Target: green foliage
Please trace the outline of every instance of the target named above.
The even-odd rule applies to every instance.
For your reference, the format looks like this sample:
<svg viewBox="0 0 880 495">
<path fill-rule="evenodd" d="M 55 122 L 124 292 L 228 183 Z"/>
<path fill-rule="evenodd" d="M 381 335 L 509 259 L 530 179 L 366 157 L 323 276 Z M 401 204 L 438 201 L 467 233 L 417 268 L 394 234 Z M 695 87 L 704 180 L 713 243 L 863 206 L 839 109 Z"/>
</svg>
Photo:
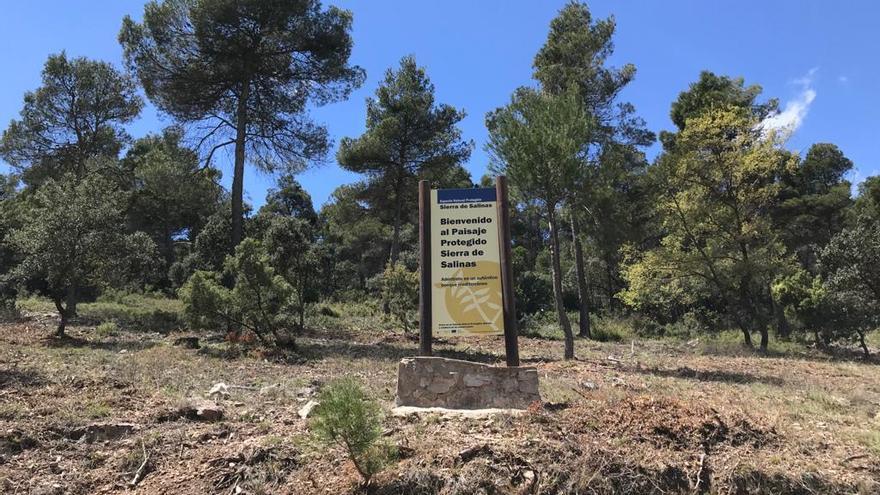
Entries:
<svg viewBox="0 0 880 495">
<path fill-rule="evenodd" d="M 849 208 L 853 202 L 851 198 L 851 184 L 844 178 L 854 165 L 834 144 L 820 143 L 813 145 L 795 169 L 783 175 L 780 202 L 774 213 L 774 221 L 789 251 L 797 255 L 802 267 L 816 274 L 816 263 L 819 251 L 826 246 L 830 239 L 848 224 Z"/>
<path fill-rule="evenodd" d="M 728 107 L 746 109 L 754 120 L 760 121 L 778 109 L 778 100 L 772 99 L 762 104 L 756 101 L 763 89 L 758 85 L 745 86 L 743 78 L 732 78 L 725 76 L 719 76 L 709 71 L 702 71 L 697 82 L 691 84 L 687 91 L 683 91 L 672 105 L 670 113 L 670 118 L 679 130 L 683 130 L 686 126 L 689 119 L 700 117 L 706 111 Z"/>
<path fill-rule="evenodd" d="M 293 346 L 292 327 L 289 317 L 293 310 L 294 289 L 272 268 L 270 258 L 260 241 L 248 238 L 236 247 L 235 254 L 228 256 L 224 264 L 224 270 L 233 280 L 233 288 L 229 289 L 220 284 L 220 274 L 197 270 L 179 292 L 184 305 L 184 316 L 192 329 L 212 329 L 241 327 L 252 332 L 264 343 L 269 343 L 270 337 L 278 346 Z"/>
<path fill-rule="evenodd" d="M 175 245 L 187 240 L 193 241 L 210 216 L 218 208 L 221 190 L 217 183 L 220 173 L 210 169 L 201 169 L 197 154 L 181 144 L 182 134 L 178 128 L 168 128 L 160 135 L 151 135 L 135 141 L 120 164 L 126 174 L 126 186 L 131 192 L 127 214 L 131 227 L 148 234 L 158 246 L 167 267 L 176 260 Z"/>
<path fill-rule="evenodd" d="M 269 220 L 263 239 L 272 265 L 277 273 L 281 275 L 293 291 L 291 302 L 299 318 L 298 325 L 301 330 L 304 326 L 304 316 L 308 304 L 317 302 L 319 294 L 317 287 L 318 273 L 318 255 L 314 247 L 314 235 L 312 226 L 308 220 L 292 217 L 275 215 Z"/>
<path fill-rule="evenodd" d="M 419 272 L 411 272 L 401 263 L 388 265 L 383 273 L 382 280 L 382 297 L 392 313 L 403 326 L 404 333 L 408 333 L 410 324 L 416 312 L 419 294 Z"/>
<path fill-rule="evenodd" d="M 11 236 L 13 231 L 20 226 L 22 214 L 20 215 L 21 204 L 18 200 L 18 193 L 17 188 L 18 180 L 16 176 L 0 174 L 0 319 L 14 319 L 18 316 L 15 306 L 15 299 L 17 295 L 14 278 L 10 276 L 10 272 L 17 263 L 17 254 L 11 242 Z"/>
<path fill-rule="evenodd" d="M 587 146 L 592 134 L 593 120 L 581 103 L 580 96 L 575 88 L 570 88 L 560 96 L 525 88 L 519 88 L 509 104 L 488 114 L 486 120 L 490 135 L 487 147 L 492 157 L 491 169 L 498 174 L 507 175 L 516 195 L 526 202 L 535 202 L 550 225 L 553 289 L 559 324 L 566 336 L 565 358 L 574 358 L 573 336 L 563 303 L 558 214 L 558 208 L 573 195 L 583 177 Z"/>
<path fill-rule="evenodd" d="M 415 224 L 417 183 L 421 179 L 432 180 L 436 186 L 447 186 L 454 182 L 466 182 L 465 188 L 470 185 L 469 177 L 460 164 L 466 161 L 470 155 L 472 143 L 462 141 L 458 123 L 465 117 L 465 113 L 445 104 L 435 104 L 434 86 L 412 56 L 402 58 L 398 71 L 389 68 L 374 97 L 367 100 L 366 132 L 358 138 L 342 138 L 336 158 L 343 168 L 368 176 L 360 188 L 361 198 L 369 203 L 372 213 L 392 229 L 389 260 L 393 264 L 399 260 L 402 227 Z"/>
<path fill-rule="evenodd" d="M 98 336 L 103 338 L 115 336 L 118 332 L 119 329 L 117 324 L 112 321 L 107 321 L 100 324 L 95 328 L 95 332 Z"/>
<path fill-rule="evenodd" d="M 91 287 L 120 286 L 132 280 L 155 259 L 155 245 L 143 235 L 127 235 L 122 215 L 124 198 L 106 178 L 96 174 L 77 182 L 73 176 L 67 175 L 58 180 L 48 179 L 32 197 L 26 220 L 21 228 L 12 233 L 12 242 L 22 257 L 16 271 L 18 277 L 52 299 L 61 316 L 58 334 L 63 334 L 67 320 L 76 314 L 76 306 L 82 290 Z"/>
<path fill-rule="evenodd" d="M 859 194 L 855 206 L 856 214 L 862 217 L 872 219 L 880 223 L 880 176 L 873 176 L 867 178 L 864 182 L 859 185 Z"/>
<path fill-rule="evenodd" d="M 550 276 L 543 272 L 535 271 L 516 271 L 518 282 L 515 287 L 516 306 L 517 312 L 523 315 L 533 314 L 538 312 L 550 310 L 553 304 L 553 295 L 552 282 Z"/>
<path fill-rule="evenodd" d="M 178 295 L 183 303 L 183 314 L 188 327 L 195 330 L 215 330 L 219 328 L 224 328 L 230 323 L 230 319 L 234 317 L 234 313 L 227 313 L 231 309 L 229 291 L 221 285 L 219 273 L 213 272 L 198 270 L 180 288 Z"/>
<path fill-rule="evenodd" d="M 672 304 L 687 298 L 694 302 L 707 299 L 717 300 L 742 331 L 746 344 L 751 344 L 750 332 L 760 332 L 762 350 L 767 346 L 767 327 L 772 317 L 772 303 L 768 289 L 775 278 L 790 268 L 790 261 L 768 214 L 778 199 L 779 187 L 776 178 L 792 168 L 796 159 L 780 148 L 772 136 L 762 136 L 749 112 L 732 106 L 722 109 L 708 110 L 690 120 L 677 136 L 675 150 L 666 152 L 658 161 L 658 182 L 662 189 L 656 203 L 665 234 L 657 248 L 632 256 L 624 271 L 629 287 L 622 292 L 621 298 L 636 309 L 646 304 Z"/>
<path fill-rule="evenodd" d="M 128 137 L 123 127 L 138 116 L 142 107 L 134 82 L 107 63 L 80 58 L 69 58 L 63 53 L 49 56 L 42 73 L 42 86 L 35 91 L 26 93 L 19 119 L 12 121 L 0 140 L 0 157 L 23 172 L 23 179 L 28 184 L 37 185 L 49 178 L 61 179 L 66 173 L 80 179 L 89 171 L 89 162 L 97 157 L 115 158 Z"/>
<path fill-rule="evenodd" d="M 869 352 L 866 342 L 866 334 L 880 328 L 880 223 L 864 216 L 859 218 L 854 227 L 845 230 L 833 237 L 820 256 L 820 267 L 823 274 L 830 305 L 836 312 L 836 334 L 858 341 L 867 357 Z"/>
<path fill-rule="evenodd" d="M 344 378 L 324 386 L 317 399 L 320 404 L 315 408 L 309 425 L 312 432 L 319 441 L 327 445 L 333 445 L 343 448 L 366 484 L 394 458 L 393 449 L 380 442 L 382 431 L 382 415 L 380 405 L 368 396 L 358 382 L 351 378 Z"/>
<path fill-rule="evenodd" d="M 215 150 L 234 144 L 235 154 L 231 216 L 231 242 L 234 247 L 243 238 L 243 178 L 247 152 L 251 164 L 268 171 L 280 169 L 294 173 L 303 168 L 307 160 L 322 156 L 330 146 L 326 128 L 309 121 L 307 114 L 309 104 L 323 104 L 343 99 L 363 82 L 364 70 L 348 65 L 352 44 L 350 34 L 352 19 L 350 12 L 333 7 L 324 10 L 318 0 L 299 2 L 268 2 L 260 0 L 207 0 L 195 2 L 153 1 L 145 6 L 142 24 L 126 16 L 119 36 L 127 63 L 138 75 L 148 97 L 162 110 L 182 122 L 210 122 L 201 131 L 208 164 Z"/>
</svg>

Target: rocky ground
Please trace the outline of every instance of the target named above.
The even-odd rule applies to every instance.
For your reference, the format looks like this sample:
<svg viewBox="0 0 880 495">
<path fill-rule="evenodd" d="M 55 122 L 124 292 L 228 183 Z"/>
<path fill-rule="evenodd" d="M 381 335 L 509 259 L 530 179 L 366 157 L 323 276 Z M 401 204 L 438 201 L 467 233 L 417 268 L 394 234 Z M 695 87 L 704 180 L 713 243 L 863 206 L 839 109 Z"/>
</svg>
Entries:
<svg viewBox="0 0 880 495">
<path fill-rule="evenodd" d="M 54 324 L 49 317 L 32 317 L 21 322 L 0 325 L 0 490 L 4 493 L 328 493 L 426 494 L 687 493 L 880 493 L 880 364 L 847 357 L 833 358 L 808 350 L 767 357 L 693 341 L 577 342 L 578 361 L 561 361 L 561 341 L 521 338 L 521 356 L 539 371 L 542 400 L 523 415 L 469 419 L 438 416 L 385 418 L 385 437 L 398 446 L 399 458 L 368 487 L 360 487 L 355 470 L 339 451 L 316 448 L 298 411 L 332 378 L 347 375 L 358 377 L 388 411 L 393 404 L 398 360 L 416 353 L 417 343 L 400 335 L 368 329 L 315 332 L 300 338 L 297 353 L 278 354 L 227 345 L 219 336 L 200 336 L 197 350 L 179 335 L 124 331 L 100 332 L 89 326 L 75 326 L 66 340 L 47 338 Z M 437 342 L 436 355 L 502 364 L 503 342 L 487 338 Z"/>
</svg>

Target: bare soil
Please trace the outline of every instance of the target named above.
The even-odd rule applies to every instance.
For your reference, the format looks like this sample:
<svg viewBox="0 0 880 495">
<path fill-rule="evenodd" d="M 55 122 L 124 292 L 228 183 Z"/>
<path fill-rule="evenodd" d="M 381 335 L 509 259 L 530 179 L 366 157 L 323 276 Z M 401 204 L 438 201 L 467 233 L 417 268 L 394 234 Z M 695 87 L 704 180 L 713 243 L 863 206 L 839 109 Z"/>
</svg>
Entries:
<svg viewBox="0 0 880 495">
<path fill-rule="evenodd" d="M 779 356 L 765 356 L 737 349 L 668 341 L 612 343 L 577 341 L 578 361 L 561 361 L 561 341 L 521 338 L 521 357 L 539 370 L 543 403 L 535 403 L 524 416 L 471 419 L 436 417 L 385 418 L 385 437 L 399 447 L 399 459 L 365 488 L 341 452 L 315 448 L 297 411 L 328 381 L 344 375 L 357 376 L 388 410 L 393 405 L 398 359 L 416 354 L 417 342 L 398 334 L 376 330 L 314 332 L 299 339 L 297 352 L 271 352 L 226 344 L 220 336 L 200 335 L 200 350 L 174 344 L 182 335 L 124 332 L 99 336 L 93 327 L 73 326 L 68 339 L 49 339 L 54 323 L 47 317 L 32 317 L 20 323 L 0 324 L 0 493 L 81 494 L 106 493 L 472 494 L 711 493 L 880 494 L 880 364 L 853 358 L 828 356 L 811 350 Z M 438 341 L 436 355 L 503 364 L 503 343 L 495 338 Z M 228 395 L 216 397 L 224 418 L 213 420 L 179 412 L 195 402 L 208 400 L 206 393 L 219 381 L 230 386 Z"/>
</svg>

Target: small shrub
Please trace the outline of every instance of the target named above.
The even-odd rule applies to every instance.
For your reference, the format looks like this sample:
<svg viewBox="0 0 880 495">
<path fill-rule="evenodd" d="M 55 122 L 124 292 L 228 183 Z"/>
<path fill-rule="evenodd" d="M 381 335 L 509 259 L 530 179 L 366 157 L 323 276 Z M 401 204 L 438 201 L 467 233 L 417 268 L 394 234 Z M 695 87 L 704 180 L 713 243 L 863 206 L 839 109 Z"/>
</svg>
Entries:
<svg viewBox="0 0 880 495">
<path fill-rule="evenodd" d="M 12 322 L 16 321 L 20 319 L 21 315 L 18 309 L 15 304 L 15 300 L 4 300 L 0 295 L 0 322 Z"/>
<path fill-rule="evenodd" d="M 338 312 L 331 307 L 326 305 L 321 305 L 319 309 L 319 314 L 324 316 L 336 318 L 340 316 Z"/>
<path fill-rule="evenodd" d="M 314 409 L 314 416 L 310 424 L 311 430 L 318 441 L 325 445 L 335 445 L 343 448 L 366 484 L 395 456 L 392 447 L 380 442 L 381 434 L 382 415 L 379 403 L 369 398 L 361 386 L 352 378 L 344 378 L 327 385 L 318 396 L 319 405 Z"/>
<path fill-rule="evenodd" d="M 108 321 L 102 323 L 96 327 L 95 332 L 97 336 L 104 338 L 114 336 L 118 333 L 118 328 L 117 324 L 113 321 Z"/>
<path fill-rule="evenodd" d="M 618 342 L 630 339 L 633 334 L 633 322 L 625 318 L 617 317 L 613 315 L 608 315 L 597 318 L 594 322 L 592 330 L 592 338 L 597 341 L 604 342 Z"/>
<path fill-rule="evenodd" d="M 401 262 L 394 265 L 389 264 L 382 275 L 382 297 L 393 315 L 403 324 L 404 333 L 409 333 L 410 322 L 414 319 L 419 297 L 419 274 L 415 272 L 410 272 Z"/>
</svg>

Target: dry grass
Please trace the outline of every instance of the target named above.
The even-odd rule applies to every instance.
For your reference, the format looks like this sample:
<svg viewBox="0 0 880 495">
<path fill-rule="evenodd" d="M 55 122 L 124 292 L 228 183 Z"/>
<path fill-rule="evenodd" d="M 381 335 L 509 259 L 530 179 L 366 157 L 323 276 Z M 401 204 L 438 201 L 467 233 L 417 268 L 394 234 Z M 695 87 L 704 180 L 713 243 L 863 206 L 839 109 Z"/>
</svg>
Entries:
<svg viewBox="0 0 880 495">
<path fill-rule="evenodd" d="M 880 493 L 880 364 L 830 358 L 806 349 L 781 349 L 765 357 L 715 342 L 689 345 L 674 341 L 577 342 L 578 361 L 561 361 L 562 343 L 542 337 L 521 339 L 521 354 L 526 364 L 538 367 L 545 404 L 518 418 L 497 417 L 488 420 L 386 419 L 387 434 L 404 454 L 397 464 L 378 477 L 372 491 L 386 494 L 573 493 Z M 300 340 L 298 352 L 283 354 L 227 345 L 222 339 L 202 335 L 202 350 L 173 347 L 174 335 L 96 330 L 91 326 L 73 327 L 68 341 L 46 340 L 53 322 L 41 319 L 0 326 L 0 491 L 7 493 L 107 493 L 132 491 L 128 485 L 148 452 L 148 471 L 134 491 L 141 493 L 234 493 L 237 486 L 247 493 L 352 493 L 358 491 L 356 474 L 337 452 L 309 449 L 307 424 L 295 414 L 324 382 L 341 375 L 356 376 L 389 409 L 393 402 L 398 359 L 415 354 L 418 343 L 386 331 L 381 320 L 361 306 L 348 318 L 342 305 L 313 316 L 313 330 Z M 241 386 L 220 400 L 226 411 L 224 420 L 212 423 L 175 419 L 167 413 L 188 399 L 202 396 L 217 382 Z M 436 354 L 494 364 L 503 363 L 503 344 L 495 338 L 437 342 Z M 136 431 L 119 439 L 89 443 L 70 437 L 70 432 L 93 423 L 135 423 Z M 458 453 L 473 446 L 477 454 L 463 461 Z"/>
</svg>

